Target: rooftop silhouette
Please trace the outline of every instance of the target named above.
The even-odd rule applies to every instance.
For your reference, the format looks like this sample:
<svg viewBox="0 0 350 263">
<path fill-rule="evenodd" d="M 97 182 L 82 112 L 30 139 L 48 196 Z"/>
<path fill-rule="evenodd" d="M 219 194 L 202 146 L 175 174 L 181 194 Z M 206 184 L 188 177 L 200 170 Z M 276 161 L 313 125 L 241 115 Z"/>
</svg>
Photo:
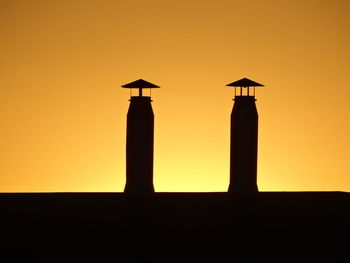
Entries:
<svg viewBox="0 0 350 263">
<path fill-rule="evenodd" d="M 316 262 L 349 262 L 349 244 L 344 238 L 350 234 L 350 194 L 341 192 L 258 192 L 257 183 L 257 153 L 258 117 L 255 104 L 255 93 L 249 94 L 249 87 L 264 86 L 248 79 L 242 79 L 228 85 L 248 89 L 247 95 L 235 93 L 233 109 L 231 115 L 231 132 L 230 183 L 228 192 L 218 193 L 158 193 L 153 190 L 153 137 L 154 119 L 150 97 L 142 96 L 142 88 L 160 88 L 154 84 L 140 79 L 121 87 L 140 90 L 139 96 L 131 96 L 127 120 L 126 177 L 125 193 L 0 193 L 1 227 L 0 262 L 111 262 Z"/>
<path fill-rule="evenodd" d="M 276 262 L 348 262 L 349 249 L 346 237 L 350 234 L 349 228 L 350 216 L 350 194 L 338 192 L 260 192 L 254 195 L 244 196 L 225 193 L 156 193 L 147 197 L 130 196 L 123 193 L 50 193 L 0 194 L 1 223 L 0 262 L 89 262 L 93 260 L 97 262 Z"/>
</svg>

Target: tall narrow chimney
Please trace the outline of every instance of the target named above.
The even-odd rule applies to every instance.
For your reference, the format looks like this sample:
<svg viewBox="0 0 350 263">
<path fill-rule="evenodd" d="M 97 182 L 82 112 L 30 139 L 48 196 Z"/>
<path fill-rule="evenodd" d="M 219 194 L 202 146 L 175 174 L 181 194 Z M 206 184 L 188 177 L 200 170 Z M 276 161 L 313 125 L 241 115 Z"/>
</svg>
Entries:
<svg viewBox="0 0 350 263">
<path fill-rule="evenodd" d="M 255 103 L 255 87 L 264 86 L 246 78 L 237 81 L 226 85 L 235 87 L 235 93 L 234 104 L 231 115 L 231 134 L 230 157 L 230 182 L 228 192 L 233 193 L 251 193 L 258 192 L 257 181 L 257 157 L 258 135 L 258 115 Z M 237 87 L 239 88 L 237 93 Z M 250 87 L 253 87 L 251 91 Z"/>
<path fill-rule="evenodd" d="M 125 193 L 134 194 L 148 194 L 154 192 L 153 179 L 153 158 L 154 136 L 154 117 L 151 102 L 152 101 L 150 96 L 143 96 L 143 89 L 159 88 L 159 87 L 151 83 L 141 79 L 138 80 L 122 86 L 122 87 L 132 89 L 138 89 L 139 93 L 137 97 L 131 95 L 129 108 L 127 116 L 127 130 L 126 153 L 126 184 L 124 190 Z"/>
</svg>

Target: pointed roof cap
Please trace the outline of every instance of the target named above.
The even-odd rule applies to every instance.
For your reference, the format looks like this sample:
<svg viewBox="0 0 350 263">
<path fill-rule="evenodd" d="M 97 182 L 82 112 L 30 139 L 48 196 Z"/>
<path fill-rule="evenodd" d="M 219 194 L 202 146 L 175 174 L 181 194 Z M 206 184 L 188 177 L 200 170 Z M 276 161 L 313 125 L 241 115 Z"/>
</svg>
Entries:
<svg viewBox="0 0 350 263">
<path fill-rule="evenodd" d="M 140 79 L 133 82 L 123 85 L 121 86 L 124 88 L 137 89 L 154 88 L 160 88 L 160 87 L 152 83 L 146 81 L 142 79 Z"/>
<path fill-rule="evenodd" d="M 243 78 L 239 80 L 226 85 L 226 86 L 241 87 L 252 87 L 265 86 L 261 84 L 253 81 L 247 78 Z"/>
</svg>

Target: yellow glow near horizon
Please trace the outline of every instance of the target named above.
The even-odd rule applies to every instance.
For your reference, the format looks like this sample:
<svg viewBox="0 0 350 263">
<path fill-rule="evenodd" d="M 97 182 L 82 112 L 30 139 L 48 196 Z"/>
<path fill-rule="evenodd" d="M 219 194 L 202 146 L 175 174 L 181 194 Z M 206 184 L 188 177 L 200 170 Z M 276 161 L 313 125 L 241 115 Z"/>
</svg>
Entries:
<svg viewBox="0 0 350 263">
<path fill-rule="evenodd" d="M 301 1 L 224 1 L 93 1 L 14 1 L 1 2 L 0 7 L 1 62 L 0 69 L 1 147 L 0 192 L 67 191 L 122 191 L 125 183 L 125 147 L 126 117 L 129 93 L 119 86 L 142 77 L 162 87 L 152 92 L 155 117 L 155 139 L 154 182 L 156 191 L 227 191 L 229 176 L 229 133 L 233 91 L 226 84 L 244 77 L 263 83 L 267 87 L 256 90 L 259 124 L 258 186 L 261 191 L 350 191 L 350 168 L 347 163 L 350 153 L 350 108 L 347 101 L 350 96 L 348 80 L 350 65 L 349 49 L 350 3 L 341 0 Z"/>
</svg>

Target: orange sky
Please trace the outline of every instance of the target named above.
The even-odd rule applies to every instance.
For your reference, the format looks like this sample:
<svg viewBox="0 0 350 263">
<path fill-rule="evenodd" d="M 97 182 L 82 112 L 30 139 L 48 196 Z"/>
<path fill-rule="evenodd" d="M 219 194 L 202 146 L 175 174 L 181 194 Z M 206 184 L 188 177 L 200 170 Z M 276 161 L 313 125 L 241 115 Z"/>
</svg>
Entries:
<svg viewBox="0 0 350 263">
<path fill-rule="evenodd" d="M 267 86 L 257 90 L 259 125 L 258 185 L 261 191 L 300 191 L 331 190 L 350 191 L 350 109 L 349 105 L 350 51 L 350 2 L 346 0 L 279 0 L 151 1 L 112 1 L 94 0 L 32 1 L 2 0 L 0 4 L 0 95 L 1 139 L 0 192 L 56 191 L 122 191 L 125 183 L 125 153 L 126 117 L 129 95 L 120 85 L 142 78 L 163 87 L 153 91 L 153 108 L 155 115 L 155 148 L 154 181 L 156 191 L 224 191 L 228 188 L 229 170 L 229 132 L 233 90 L 225 85 L 246 76 Z"/>
</svg>

